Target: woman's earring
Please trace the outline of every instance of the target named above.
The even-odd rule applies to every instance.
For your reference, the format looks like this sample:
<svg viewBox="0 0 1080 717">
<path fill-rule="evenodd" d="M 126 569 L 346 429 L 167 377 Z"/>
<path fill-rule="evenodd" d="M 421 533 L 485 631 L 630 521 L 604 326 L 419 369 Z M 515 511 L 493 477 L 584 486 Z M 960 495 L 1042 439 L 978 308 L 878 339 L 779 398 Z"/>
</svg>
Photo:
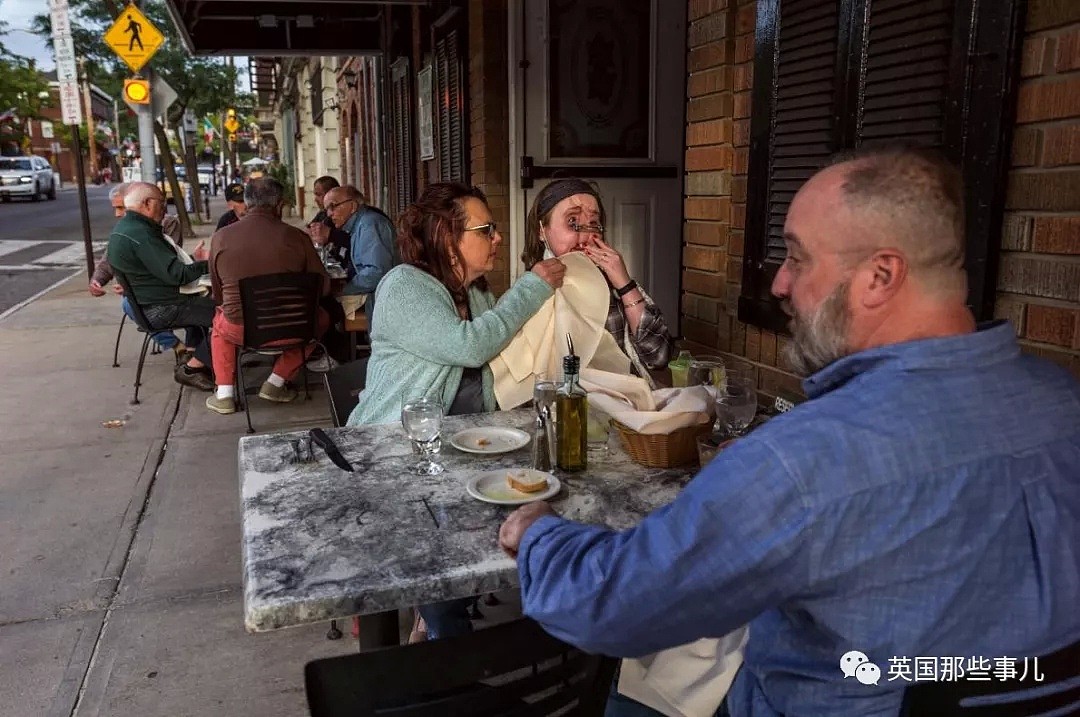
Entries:
<svg viewBox="0 0 1080 717">
<path fill-rule="evenodd" d="M 546 244 L 546 237 L 544 233 L 543 227 L 541 227 L 540 230 L 540 241 L 542 244 Z"/>
</svg>

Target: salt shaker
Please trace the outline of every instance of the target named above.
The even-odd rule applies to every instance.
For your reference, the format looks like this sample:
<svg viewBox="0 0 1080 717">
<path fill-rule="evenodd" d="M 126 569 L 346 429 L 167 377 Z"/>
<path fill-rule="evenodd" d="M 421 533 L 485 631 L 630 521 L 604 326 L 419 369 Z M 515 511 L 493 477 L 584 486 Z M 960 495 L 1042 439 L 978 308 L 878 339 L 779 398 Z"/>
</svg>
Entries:
<svg viewBox="0 0 1080 717">
<path fill-rule="evenodd" d="M 532 446 L 532 467 L 537 470 L 545 472 L 550 472 L 552 468 L 552 433 L 550 419 L 550 409 L 546 406 L 538 407 Z"/>
</svg>

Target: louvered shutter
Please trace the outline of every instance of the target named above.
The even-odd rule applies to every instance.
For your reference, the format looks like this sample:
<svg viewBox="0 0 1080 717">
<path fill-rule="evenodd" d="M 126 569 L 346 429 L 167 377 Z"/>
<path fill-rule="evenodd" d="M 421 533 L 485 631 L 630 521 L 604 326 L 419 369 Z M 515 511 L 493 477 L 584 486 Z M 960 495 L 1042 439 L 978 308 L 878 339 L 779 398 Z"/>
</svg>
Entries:
<svg viewBox="0 0 1080 717">
<path fill-rule="evenodd" d="M 456 8 L 447 12 L 433 28 L 434 66 L 435 71 L 437 134 L 438 142 L 439 174 L 443 181 L 469 182 L 466 136 L 467 123 L 464 61 L 465 53 L 463 42 L 466 30 L 464 26 L 465 13 Z"/>
<path fill-rule="evenodd" d="M 839 148 L 835 113 L 840 89 L 837 79 L 838 4 L 835 0 L 784 0 L 770 55 L 755 64 L 756 81 L 753 108 L 749 188 L 746 234 L 748 239 L 744 264 L 744 286 L 739 315 L 748 314 L 757 324 L 782 329 L 787 318 L 775 315 L 775 303 L 769 292 L 773 278 L 786 255 L 782 231 L 788 207 L 798 188 Z"/>
<path fill-rule="evenodd" d="M 415 155 L 413 143 L 413 121 L 410 64 L 408 57 L 401 57 L 391 66 L 395 181 L 395 213 L 400 214 L 413 200 L 415 184 Z"/>
</svg>

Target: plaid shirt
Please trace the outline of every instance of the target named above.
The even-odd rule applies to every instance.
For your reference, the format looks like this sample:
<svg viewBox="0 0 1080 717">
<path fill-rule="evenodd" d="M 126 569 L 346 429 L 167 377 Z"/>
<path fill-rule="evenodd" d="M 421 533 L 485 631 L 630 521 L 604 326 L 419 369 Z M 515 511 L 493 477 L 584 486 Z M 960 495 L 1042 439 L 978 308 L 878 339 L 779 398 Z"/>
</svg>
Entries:
<svg viewBox="0 0 1080 717">
<path fill-rule="evenodd" d="M 649 297 L 645 296 L 645 309 L 636 333 L 628 337 L 630 346 L 626 346 L 628 327 L 622 303 L 611 291 L 609 309 L 605 325 L 623 351 L 629 355 L 634 351 L 648 369 L 663 369 L 669 361 L 671 342 L 666 324 L 660 311 Z"/>
</svg>

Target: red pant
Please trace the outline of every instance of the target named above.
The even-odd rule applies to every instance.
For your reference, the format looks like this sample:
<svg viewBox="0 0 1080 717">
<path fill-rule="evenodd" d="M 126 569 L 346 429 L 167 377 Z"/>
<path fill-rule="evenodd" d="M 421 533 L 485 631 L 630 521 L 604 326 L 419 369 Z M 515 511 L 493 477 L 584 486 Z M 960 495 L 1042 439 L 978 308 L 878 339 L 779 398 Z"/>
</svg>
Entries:
<svg viewBox="0 0 1080 717">
<path fill-rule="evenodd" d="M 211 338 L 211 349 L 215 379 L 217 385 L 234 385 L 235 379 L 237 349 L 243 342 L 243 326 L 231 323 L 225 318 L 221 307 L 217 307 L 213 322 Z M 292 380 L 314 348 L 310 346 L 304 349 L 296 348 L 286 350 L 276 359 L 272 372 L 288 380 Z M 320 307 L 318 310 L 316 336 L 320 337 L 325 333 L 330 324 L 329 314 Z"/>
</svg>

